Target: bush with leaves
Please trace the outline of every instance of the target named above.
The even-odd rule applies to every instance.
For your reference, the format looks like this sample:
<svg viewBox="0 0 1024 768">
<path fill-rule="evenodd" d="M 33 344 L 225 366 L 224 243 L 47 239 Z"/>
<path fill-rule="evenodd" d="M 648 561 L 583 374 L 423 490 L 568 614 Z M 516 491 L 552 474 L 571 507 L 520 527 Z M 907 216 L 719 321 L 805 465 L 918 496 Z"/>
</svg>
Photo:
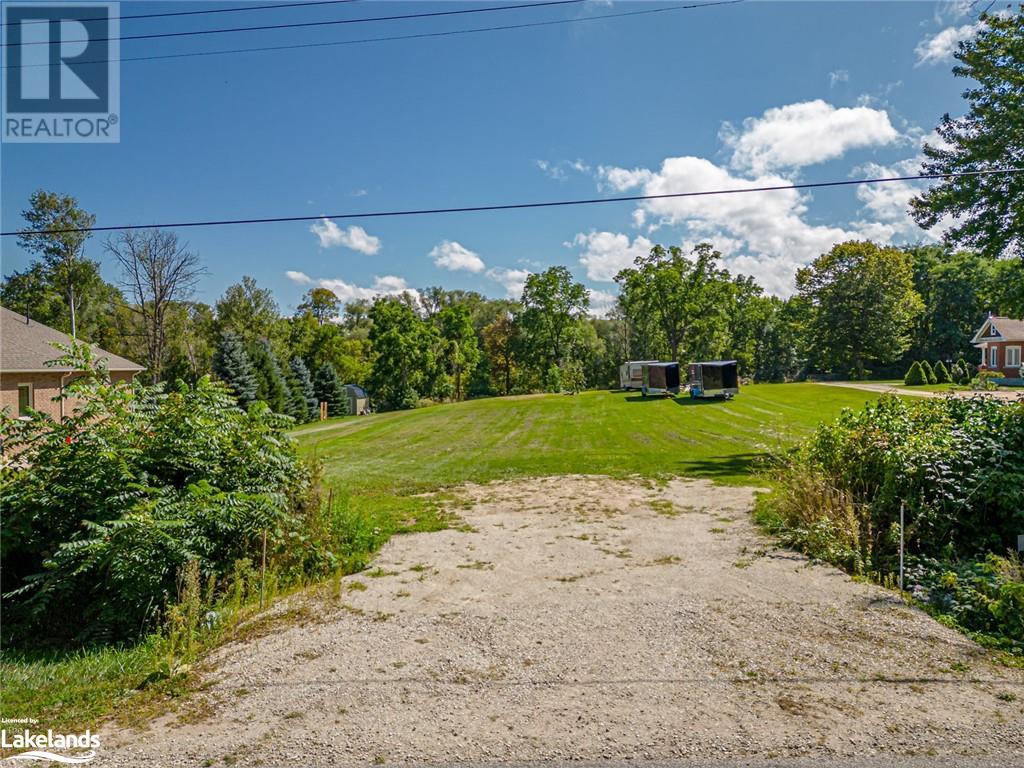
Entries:
<svg viewBox="0 0 1024 768">
<path fill-rule="evenodd" d="M 763 502 L 764 519 L 789 542 L 817 556 L 858 573 L 891 574 L 897 570 L 900 510 L 904 509 L 906 550 L 911 557 L 936 559 L 948 563 L 972 563 L 1015 546 L 1017 534 L 1024 529 L 1024 398 L 1009 402 L 985 397 L 912 399 L 885 397 L 858 412 L 846 410 L 835 422 L 819 427 L 780 471 L 778 488 Z M 966 628 L 981 631 L 985 628 L 975 621 Z"/>
<path fill-rule="evenodd" d="M 69 365 L 83 372 L 65 390 L 74 412 L 61 423 L 37 412 L 27 422 L 2 414 L 0 428 L 5 436 L 5 460 L 0 472 L 4 517 L 0 572 L 4 588 L 4 640 L 49 638 L 61 642 L 91 642 L 133 639 L 160 624 L 167 605 L 177 597 L 176 577 L 187 563 L 196 562 L 204 583 L 217 583 L 240 561 L 258 562 L 264 530 L 271 554 L 294 571 L 323 572 L 333 565 L 328 541 L 305 541 L 300 555 L 294 552 L 294 541 L 309 529 L 309 516 L 317 514 L 310 469 L 299 460 L 283 430 L 292 423 L 259 401 L 243 411 L 225 384 L 203 377 L 193 387 L 182 383 L 172 390 L 111 382 L 87 345 L 74 344 L 54 364 Z"/>
<path fill-rule="evenodd" d="M 916 361 L 910 367 L 905 375 L 904 382 L 906 386 L 919 386 L 927 383 L 927 378 L 923 370 L 920 362 Z"/>
</svg>

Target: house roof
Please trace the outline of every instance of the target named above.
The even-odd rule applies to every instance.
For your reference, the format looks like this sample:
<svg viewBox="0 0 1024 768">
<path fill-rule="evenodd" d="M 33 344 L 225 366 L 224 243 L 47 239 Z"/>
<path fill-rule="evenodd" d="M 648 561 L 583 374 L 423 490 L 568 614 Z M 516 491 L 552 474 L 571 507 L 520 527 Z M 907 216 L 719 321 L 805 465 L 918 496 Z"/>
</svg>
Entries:
<svg viewBox="0 0 1024 768">
<path fill-rule="evenodd" d="M 57 372 L 74 370 L 68 366 L 49 366 L 45 363 L 60 357 L 60 351 L 52 346 L 51 342 L 71 343 L 71 336 L 0 306 L 0 372 Z M 94 348 L 97 357 L 106 360 L 109 371 L 143 371 L 144 367 L 127 359 L 98 348 Z"/>
<path fill-rule="evenodd" d="M 989 316 L 972 339 L 973 344 L 977 345 L 984 341 L 1024 341 L 1024 319 L 1016 319 L 999 316 Z M 998 337 L 984 335 L 991 325 L 999 333 Z"/>
</svg>

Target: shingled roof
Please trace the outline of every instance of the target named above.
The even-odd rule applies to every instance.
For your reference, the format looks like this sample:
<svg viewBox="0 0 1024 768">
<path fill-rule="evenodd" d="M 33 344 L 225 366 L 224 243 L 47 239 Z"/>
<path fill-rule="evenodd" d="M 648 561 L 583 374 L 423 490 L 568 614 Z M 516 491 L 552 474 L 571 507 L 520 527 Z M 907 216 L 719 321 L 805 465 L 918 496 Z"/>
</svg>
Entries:
<svg viewBox="0 0 1024 768">
<path fill-rule="evenodd" d="M 985 341 L 1024 341 L 1024 319 L 1017 319 L 999 316 L 989 316 L 971 341 L 976 346 Z M 990 326 L 994 326 L 1000 337 L 984 336 L 985 332 Z"/>
<path fill-rule="evenodd" d="M 30 372 L 69 371 L 74 369 L 67 366 L 49 366 L 45 364 L 60 356 L 61 352 L 52 346 L 51 342 L 71 343 L 71 336 L 0 306 L 0 372 Z M 95 352 L 98 358 L 105 359 L 109 371 L 143 371 L 144 367 L 127 359 L 97 348 Z"/>
</svg>

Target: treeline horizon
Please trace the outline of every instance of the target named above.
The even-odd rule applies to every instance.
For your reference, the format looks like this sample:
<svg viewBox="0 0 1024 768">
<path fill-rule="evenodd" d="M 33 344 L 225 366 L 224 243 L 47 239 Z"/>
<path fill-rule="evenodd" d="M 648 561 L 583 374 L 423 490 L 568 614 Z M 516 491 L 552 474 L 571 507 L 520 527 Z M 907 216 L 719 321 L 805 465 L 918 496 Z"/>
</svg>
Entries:
<svg viewBox="0 0 1024 768">
<path fill-rule="evenodd" d="M 615 277 L 621 294 L 605 317 L 590 315 L 590 291 L 561 265 L 528 276 L 520 299 L 493 299 L 478 292 L 435 287 L 343 303 L 326 287 L 311 288 L 293 314 L 283 314 L 271 291 L 246 275 L 211 304 L 192 300 L 204 272 L 201 258 L 171 230 L 142 230 L 113 234 L 100 246 L 120 267 L 120 286 L 103 280 L 98 261 L 85 255 L 88 233 L 25 233 L 20 244 L 39 257 L 24 270 L 5 277 L 0 290 L 0 304 L 147 366 L 144 381 L 194 382 L 209 374 L 228 382 L 243 407 L 258 399 L 301 422 L 314 419 L 323 400 L 333 416 L 345 411 L 344 383 L 367 388 L 376 409 L 409 408 L 421 403 L 540 391 L 570 391 L 616 385 L 618 365 L 629 359 L 690 360 L 736 358 L 741 376 L 756 381 L 787 381 L 820 373 L 862 378 L 874 374 L 901 375 L 913 360 L 950 361 L 977 357 L 969 340 L 988 312 L 1024 316 L 1024 262 L 935 245 L 883 246 L 865 240 L 840 243 L 795 274 L 796 292 L 786 300 L 766 293 L 753 277 L 730 274 L 711 243 L 700 243 L 691 253 L 658 244 Z M 41 191 L 34 194 L 24 215 L 29 231 L 89 227 L 94 220 L 72 197 Z"/>
</svg>

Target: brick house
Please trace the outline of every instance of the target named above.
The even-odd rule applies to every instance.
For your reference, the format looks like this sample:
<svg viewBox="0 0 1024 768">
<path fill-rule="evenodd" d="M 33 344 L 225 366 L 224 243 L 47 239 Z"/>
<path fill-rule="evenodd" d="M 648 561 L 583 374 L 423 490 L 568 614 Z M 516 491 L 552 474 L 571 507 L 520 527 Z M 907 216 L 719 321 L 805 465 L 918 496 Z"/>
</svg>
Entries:
<svg viewBox="0 0 1024 768">
<path fill-rule="evenodd" d="M 1022 349 L 1024 349 L 1024 320 L 989 315 L 972 340 L 972 344 L 981 350 L 981 369 L 1000 372 L 1011 383 L 1024 383 L 1024 373 L 1022 373 Z"/>
<path fill-rule="evenodd" d="M 74 402 L 54 399 L 76 374 L 68 367 L 49 367 L 45 363 L 58 357 L 61 353 L 50 342 L 70 343 L 71 339 L 65 334 L 6 308 L 0 306 L 0 410 L 6 410 L 14 416 L 24 415 L 29 408 L 59 420 L 72 413 Z M 99 349 L 95 349 L 97 356 L 106 360 L 112 382 L 130 381 L 145 368 L 127 359 Z"/>
</svg>

